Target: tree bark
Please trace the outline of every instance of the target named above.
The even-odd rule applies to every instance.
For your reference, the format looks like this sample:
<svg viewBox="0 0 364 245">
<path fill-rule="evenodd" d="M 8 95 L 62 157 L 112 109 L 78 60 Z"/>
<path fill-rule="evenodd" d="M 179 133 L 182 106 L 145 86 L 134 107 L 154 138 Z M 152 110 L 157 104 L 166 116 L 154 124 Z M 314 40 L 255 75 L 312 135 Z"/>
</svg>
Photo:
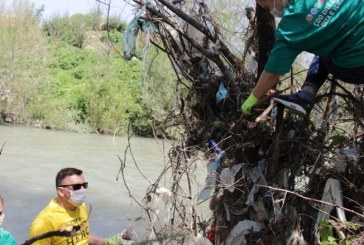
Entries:
<svg viewBox="0 0 364 245">
<path fill-rule="evenodd" d="M 258 46 L 259 47 L 258 54 L 258 64 L 257 79 L 264 69 L 266 62 L 267 64 L 269 53 L 272 48 L 275 41 L 274 33 L 275 31 L 275 21 L 274 17 L 270 14 L 268 10 L 263 8 L 257 4 L 256 10 L 257 26 L 257 32 Z"/>
</svg>

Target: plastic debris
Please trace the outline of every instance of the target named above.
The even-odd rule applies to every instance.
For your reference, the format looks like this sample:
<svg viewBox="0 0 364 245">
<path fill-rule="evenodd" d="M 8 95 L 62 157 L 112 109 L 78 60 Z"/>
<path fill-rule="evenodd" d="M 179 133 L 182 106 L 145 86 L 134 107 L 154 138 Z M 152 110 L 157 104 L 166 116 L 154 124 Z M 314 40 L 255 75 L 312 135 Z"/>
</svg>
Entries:
<svg viewBox="0 0 364 245">
<path fill-rule="evenodd" d="M 263 223 L 258 222 L 249 220 L 245 220 L 241 221 L 236 225 L 234 227 L 230 232 L 226 240 L 226 245 L 243 245 L 247 244 L 247 242 L 245 238 L 245 235 L 250 233 L 253 232 L 257 232 L 261 231 L 265 227 Z"/>
<path fill-rule="evenodd" d="M 237 175 L 238 171 L 240 171 L 243 164 L 238 164 L 234 165 L 230 168 L 223 168 L 221 172 L 219 178 L 221 182 L 222 187 L 225 188 L 232 193 L 235 189 L 234 185 L 236 173 Z"/>
<path fill-rule="evenodd" d="M 336 207 L 337 216 L 339 220 L 343 222 L 346 221 L 346 218 L 344 210 L 338 207 L 343 207 L 343 196 L 341 187 L 340 182 L 336 179 L 329 178 L 326 183 L 324 191 L 322 198 L 322 202 L 323 201 L 334 204 Z M 315 226 L 315 231 L 317 232 L 321 224 L 321 221 L 325 220 L 329 220 L 330 214 L 334 207 L 330 205 L 322 204 L 320 208 Z"/>
<path fill-rule="evenodd" d="M 217 103 L 218 103 L 224 99 L 225 99 L 228 93 L 228 91 L 225 87 L 223 82 L 221 82 L 219 86 L 218 92 L 216 94 L 216 99 Z"/>
<path fill-rule="evenodd" d="M 123 38 L 123 42 L 124 58 L 128 60 L 130 60 L 134 55 L 135 57 L 136 41 L 137 35 L 140 29 L 144 32 L 156 32 L 157 30 L 156 26 L 151 22 L 147 22 L 147 21 L 141 19 L 140 17 L 145 14 L 147 5 L 154 7 L 156 7 L 156 3 L 155 2 L 151 0 L 147 0 L 143 6 L 142 6 L 128 25 L 126 29 L 124 30 L 122 38 Z"/>
<path fill-rule="evenodd" d="M 214 152 L 220 153 L 222 151 L 219 147 L 215 140 L 213 139 L 212 139 L 209 141 L 210 147 Z"/>
<path fill-rule="evenodd" d="M 210 143 L 211 149 L 215 152 L 219 154 L 209 163 L 207 171 L 207 176 L 205 180 L 205 187 L 202 189 L 198 195 L 198 200 L 205 200 L 209 198 L 212 190 L 215 186 L 217 178 L 217 173 L 216 171 L 222 159 L 225 155 L 225 151 L 221 150 L 217 144 L 215 140 L 211 139 L 209 143 Z"/>
</svg>

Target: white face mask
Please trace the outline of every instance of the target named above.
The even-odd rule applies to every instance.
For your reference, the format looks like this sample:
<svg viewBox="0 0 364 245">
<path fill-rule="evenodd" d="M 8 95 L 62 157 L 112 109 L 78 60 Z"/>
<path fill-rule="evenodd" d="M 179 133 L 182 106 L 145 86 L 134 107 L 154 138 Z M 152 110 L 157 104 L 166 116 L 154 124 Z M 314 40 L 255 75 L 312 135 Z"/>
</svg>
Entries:
<svg viewBox="0 0 364 245">
<path fill-rule="evenodd" d="M 82 188 L 78 190 L 72 190 L 71 192 L 71 196 L 68 202 L 75 206 L 80 206 L 86 199 L 86 189 Z"/>
<path fill-rule="evenodd" d="M 276 8 L 275 3 L 276 0 L 273 0 L 274 5 L 272 10 L 269 12 L 275 17 L 280 17 L 278 18 L 282 17 L 283 11 L 284 10 L 280 11 Z M 281 0 L 283 4 L 283 9 L 288 5 L 288 1 L 284 0 Z"/>
<path fill-rule="evenodd" d="M 3 215 L 0 215 L 0 227 L 2 225 L 5 217 L 5 214 L 1 214 Z"/>
</svg>

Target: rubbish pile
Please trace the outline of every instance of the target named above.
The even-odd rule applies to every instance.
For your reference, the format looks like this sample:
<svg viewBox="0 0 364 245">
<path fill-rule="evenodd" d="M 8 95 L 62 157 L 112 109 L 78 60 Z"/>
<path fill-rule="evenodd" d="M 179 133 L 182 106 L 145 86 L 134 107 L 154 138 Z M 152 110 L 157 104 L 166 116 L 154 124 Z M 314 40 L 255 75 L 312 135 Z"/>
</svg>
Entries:
<svg viewBox="0 0 364 245">
<path fill-rule="evenodd" d="M 196 1 L 187 12 L 181 1 L 170 2 L 163 0 L 133 1 L 140 6 L 140 10 L 124 32 L 124 55 L 129 60 L 135 53 L 136 37 L 141 30 L 151 38 L 152 44 L 164 51 L 171 60 L 177 76 L 182 83 L 180 76 L 190 82 L 188 86 L 189 91 L 180 114 L 174 118 L 185 125 L 186 133 L 184 138 L 169 151 L 169 164 L 158 179 L 146 193 L 145 208 L 151 218 L 151 239 L 157 244 L 222 244 L 227 245 L 250 244 L 364 244 L 364 183 L 363 136 L 364 94 L 352 93 L 356 88 L 342 88 L 339 82 L 333 82 L 328 89 L 317 97 L 315 107 L 310 117 L 302 118 L 267 100 L 251 117 L 242 117 L 240 109 L 241 102 L 246 98 L 254 84 L 256 74 L 245 67 L 243 60 L 248 56 L 251 61 L 257 52 L 254 28 L 257 24 L 252 8 L 247 8 L 247 39 L 250 44 L 245 47 L 244 56 L 238 56 L 230 51 L 220 35 L 221 26 L 216 23 L 206 3 Z M 203 152 L 207 163 L 207 175 L 204 187 L 199 187 L 199 193 L 192 192 L 194 170 L 201 162 L 198 155 Z M 155 225 L 160 210 L 152 207 L 155 200 L 165 203 L 167 212 L 166 225 L 161 227 Z M 213 214 L 211 219 L 205 220 L 197 215 L 195 207 L 204 201 L 208 201 Z M 171 173 L 171 186 L 161 190 L 160 178 Z M 329 106 L 332 97 L 340 104 L 340 108 Z M 188 179 L 188 188 L 182 187 L 182 179 Z"/>
</svg>

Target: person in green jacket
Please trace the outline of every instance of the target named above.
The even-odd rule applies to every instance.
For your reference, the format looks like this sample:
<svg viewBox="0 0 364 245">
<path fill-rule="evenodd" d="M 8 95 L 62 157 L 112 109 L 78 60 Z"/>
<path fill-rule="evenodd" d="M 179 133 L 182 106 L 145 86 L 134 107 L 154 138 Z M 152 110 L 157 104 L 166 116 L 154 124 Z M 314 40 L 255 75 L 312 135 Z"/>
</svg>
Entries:
<svg viewBox="0 0 364 245">
<path fill-rule="evenodd" d="M 329 73 L 343 82 L 354 84 L 364 84 L 364 4 L 362 0 L 256 0 L 259 5 L 270 10 L 271 14 L 282 17 L 275 33 L 276 41 L 269 55 L 268 61 L 255 87 L 249 97 L 242 105 L 242 113 L 249 116 L 252 109 L 278 81 L 280 76 L 288 72 L 295 59 L 301 52 L 306 51 L 315 55 L 308 70 L 306 79 L 300 91 L 294 94 L 277 96 L 272 99 L 301 115 L 305 115 L 311 110 L 316 93 L 326 80 Z"/>
<path fill-rule="evenodd" d="M 2 228 L 0 228 L 0 244 L 3 245 L 16 245 L 17 243 L 17 242 L 13 236 L 12 236 L 10 232 L 5 230 Z M 1 227 L 4 220 L 5 215 L 4 212 L 4 201 L 2 196 L 0 194 L 0 225 Z"/>
</svg>

